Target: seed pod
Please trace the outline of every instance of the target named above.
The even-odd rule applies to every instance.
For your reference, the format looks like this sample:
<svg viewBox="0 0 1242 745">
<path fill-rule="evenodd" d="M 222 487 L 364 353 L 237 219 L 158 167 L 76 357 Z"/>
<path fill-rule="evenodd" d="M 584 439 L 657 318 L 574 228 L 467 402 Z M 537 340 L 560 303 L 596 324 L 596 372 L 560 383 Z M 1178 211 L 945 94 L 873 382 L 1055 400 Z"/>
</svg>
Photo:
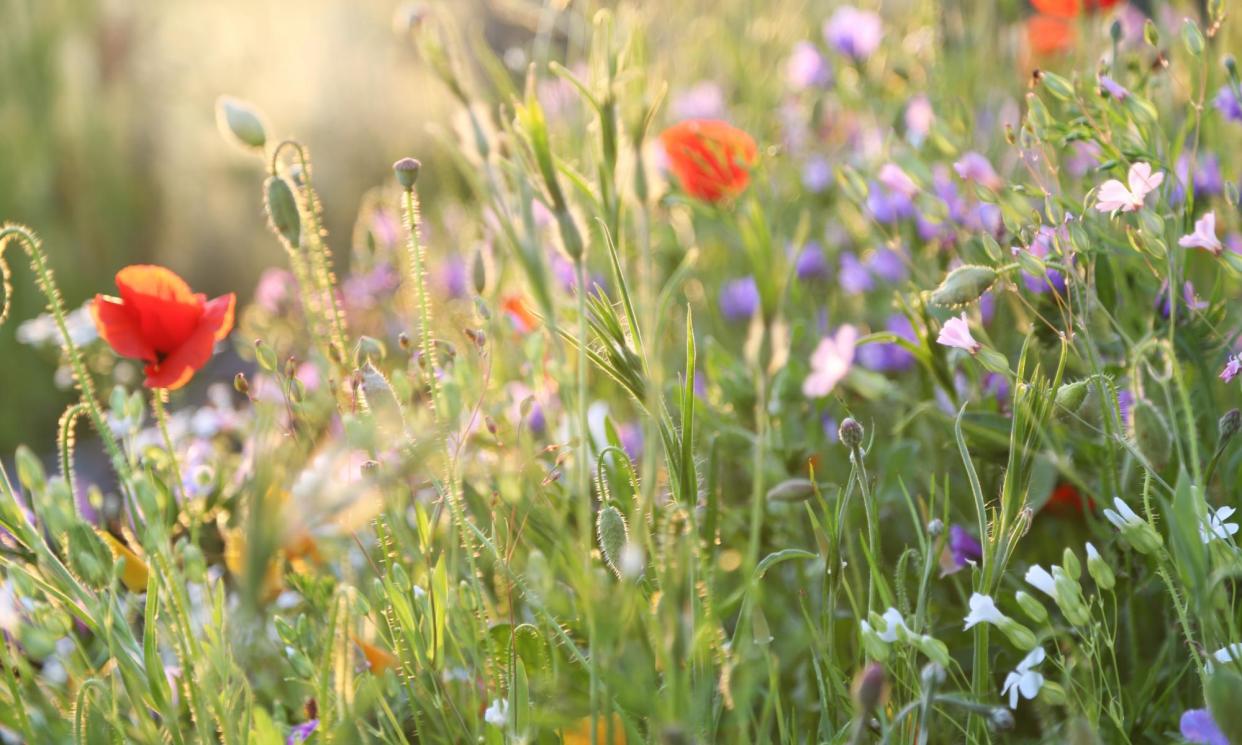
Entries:
<svg viewBox="0 0 1242 745">
<path fill-rule="evenodd" d="M 405 191 L 411 191 L 414 187 L 418 179 L 421 168 L 421 162 L 413 158 L 407 157 L 399 160 L 394 163 L 393 168 L 396 179 Z"/>
<path fill-rule="evenodd" d="M 600 510 L 597 519 L 597 528 L 599 542 L 604 559 L 609 568 L 619 577 L 621 576 L 620 568 L 623 549 L 628 540 L 628 530 L 624 517 L 615 507 L 607 506 Z"/>
<path fill-rule="evenodd" d="M 1145 398 L 1135 402 L 1132 412 L 1132 436 L 1136 446 L 1155 468 L 1160 469 L 1168 462 L 1171 452 L 1171 443 L 1167 421 L 1160 411 Z"/>
<path fill-rule="evenodd" d="M 997 277 L 996 271 L 989 267 L 977 265 L 963 265 L 949 273 L 939 287 L 932 292 L 929 299 L 932 305 L 943 307 L 956 307 L 976 301 L 993 285 Z"/>
<path fill-rule="evenodd" d="M 270 228 L 279 235 L 291 246 L 296 247 L 300 245 L 300 214 L 292 188 L 284 179 L 272 176 L 268 178 L 265 185 L 265 206 Z"/>
<path fill-rule="evenodd" d="M 1057 390 L 1055 395 L 1056 413 L 1060 418 L 1067 418 L 1071 415 L 1079 412 L 1087 398 L 1090 388 L 1091 378 L 1061 385 Z"/>
<path fill-rule="evenodd" d="M 263 148 L 266 142 L 266 133 L 261 117 L 255 108 L 247 102 L 228 96 L 221 96 L 217 101 L 217 123 L 222 131 L 232 136 L 236 141 L 245 146 L 257 149 Z"/>
</svg>

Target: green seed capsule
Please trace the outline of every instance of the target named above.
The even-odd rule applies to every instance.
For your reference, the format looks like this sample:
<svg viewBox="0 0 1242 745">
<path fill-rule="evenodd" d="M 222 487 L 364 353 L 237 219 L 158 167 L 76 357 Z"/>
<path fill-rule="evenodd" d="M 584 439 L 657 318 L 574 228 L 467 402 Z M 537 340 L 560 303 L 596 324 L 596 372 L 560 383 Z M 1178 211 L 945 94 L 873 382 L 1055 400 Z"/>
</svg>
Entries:
<svg viewBox="0 0 1242 745">
<path fill-rule="evenodd" d="M 932 305 L 944 307 L 955 307 L 976 301 L 993 285 L 997 277 L 996 271 L 989 267 L 977 265 L 963 265 L 949 273 L 941 285 L 932 292 L 929 299 Z"/>
<path fill-rule="evenodd" d="M 814 494 L 815 483 L 807 479 L 795 478 L 781 482 L 768 491 L 767 496 L 768 501 L 789 502 L 804 501 Z"/>
<path fill-rule="evenodd" d="M 241 144 L 256 149 L 263 148 L 266 142 L 266 132 L 261 117 L 256 109 L 248 103 L 232 97 L 222 96 L 217 101 L 217 121 L 222 131 L 228 133 Z"/>
</svg>

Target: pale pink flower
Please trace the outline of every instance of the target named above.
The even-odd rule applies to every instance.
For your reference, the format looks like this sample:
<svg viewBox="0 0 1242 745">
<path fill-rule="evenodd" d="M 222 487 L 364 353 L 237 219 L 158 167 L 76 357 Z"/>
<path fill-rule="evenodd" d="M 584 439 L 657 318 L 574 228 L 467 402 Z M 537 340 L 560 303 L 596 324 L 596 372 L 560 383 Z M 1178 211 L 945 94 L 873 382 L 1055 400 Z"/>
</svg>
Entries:
<svg viewBox="0 0 1242 745">
<path fill-rule="evenodd" d="M 1131 166 L 1128 176 L 1128 186 L 1115 178 L 1106 182 L 1098 189 L 1096 209 L 1102 212 L 1131 212 L 1141 208 L 1147 195 L 1159 187 L 1165 178 L 1163 172 L 1153 173 L 1150 165 L 1146 163 L 1136 163 Z"/>
<path fill-rule="evenodd" d="M 981 349 L 982 345 L 974 339 L 971 333 L 964 311 L 960 317 L 950 318 L 944 323 L 937 339 L 937 343 L 950 347 L 963 349 L 973 355 Z"/>
<path fill-rule="evenodd" d="M 853 363 L 858 332 L 854 326 L 846 324 L 839 327 L 834 335 L 821 340 L 811 358 L 811 372 L 804 381 L 802 390 L 804 395 L 811 398 L 826 397 L 848 373 Z"/>
<path fill-rule="evenodd" d="M 877 179 L 892 192 L 911 198 L 917 194 L 918 187 L 906 172 L 899 166 L 893 163 L 889 163 L 880 168 Z"/>
<path fill-rule="evenodd" d="M 1207 250 L 1218 257 L 1223 251 L 1223 246 L 1216 234 L 1216 217 L 1214 211 L 1209 211 L 1196 221 L 1194 232 L 1179 239 L 1178 245 L 1184 248 L 1199 248 Z"/>
<path fill-rule="evenodd" d="M 1227 383 L 1231 382 L 1242 370 L 1242 359 L 1235 355 L 1230 357 L 1219 376 L 1221 380 Z"/>
</svg>

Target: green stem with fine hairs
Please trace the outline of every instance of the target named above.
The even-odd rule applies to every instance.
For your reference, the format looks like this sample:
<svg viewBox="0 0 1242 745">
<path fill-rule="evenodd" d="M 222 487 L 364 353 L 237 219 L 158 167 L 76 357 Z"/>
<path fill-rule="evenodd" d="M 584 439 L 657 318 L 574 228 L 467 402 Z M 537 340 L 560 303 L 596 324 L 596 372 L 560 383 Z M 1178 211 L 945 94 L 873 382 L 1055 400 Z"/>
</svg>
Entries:
<svg viewBox="0 0 1242 745">
<path fill-rule="evenodd" d="M 14 224 L 6 224 L 0 230 L 0 269 L 5 297 L 0 309 L 0 326 L 7 319 L 10 309 L 10 299 L 12 290 L 10 269 L 2 257 L 10 239 L 19 241 L 28 255 L 40 289 L 48 300 L 48 308 L 60 333 L 63 353 L 68 360 L 83 403 L 118 476 L 121 491 L 129 496 L 128 484 L 133 473 L 99 405 L 93 381 L 86 367 L 80 351 L 69 333 L 63 301 L 55 282 L 54 276 L 38 238 L 26 227 Z"/>
</svg>

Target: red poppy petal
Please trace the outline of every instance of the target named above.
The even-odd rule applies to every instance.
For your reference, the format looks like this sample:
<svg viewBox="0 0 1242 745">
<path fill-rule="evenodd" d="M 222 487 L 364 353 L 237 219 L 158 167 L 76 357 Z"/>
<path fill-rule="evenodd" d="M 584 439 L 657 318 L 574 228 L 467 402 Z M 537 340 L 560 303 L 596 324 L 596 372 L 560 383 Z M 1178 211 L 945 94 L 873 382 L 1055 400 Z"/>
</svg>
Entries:
<svg viewBox="0 0 1242 745">
<path fill-rule="evenodd" d="M 150 265 L 135 265 L 122 269 L 115 278 L 122 297 L 137 319 L 145 339 L 159 353 L 170 354 L 184 343 L 194 331 L 202 316 L 206 296 L 194 294 L 180 277 L 166 268 Z"/>
<path fill-rule="evenodd" d="M 182 345 L 160 362 L 147 365 L 145 385 L 152 388 L 176 389 L 188 383 L 195 372 L 203 367 L 211 357 L 215 344 L 227 336 L 233 327 L 236 296 L 231 293 L 207 302 L 201 321 Z"/>
<path fill-rule="evenodd" d="M 141 328 L 131 312 L 120 299 L 97 294 L 91 307 L 92 316 L 99 334 L 119 356 L 150 360 L 154 360 L 156 356 L 155 351 L 142 335 Z"/>
</svg>

